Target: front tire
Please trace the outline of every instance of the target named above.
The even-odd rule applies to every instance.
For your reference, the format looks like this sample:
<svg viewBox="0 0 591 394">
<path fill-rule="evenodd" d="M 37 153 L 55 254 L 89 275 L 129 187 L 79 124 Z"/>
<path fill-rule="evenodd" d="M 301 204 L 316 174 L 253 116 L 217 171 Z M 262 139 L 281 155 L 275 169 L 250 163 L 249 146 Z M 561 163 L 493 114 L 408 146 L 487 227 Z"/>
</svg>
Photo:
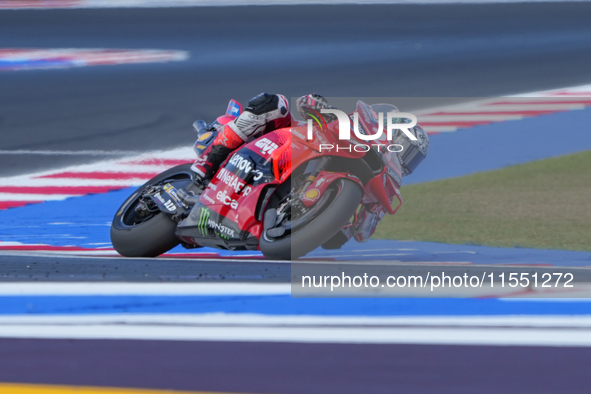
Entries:
<svg viewBox="0 0 591 394">
<path fill-rule="evenodd" d="M 151 185 L 161 184 L 167 181 L 184 181 L 191 182 L 192 176 L 189 163 L 174 167 L 156 176 L 135 191 L 120 207 L 113 220 L 110 233 L 111 241 L 115 250 L 124 257 L 155 257 L 164 253 L 178 245 L 180 241 L 175 234 L 177 224 L 169 215 L 159 212 L 143 221 L 139 222 L 134 216 L 134 210 L 144 189 Z"/>
<path fill-rule="evenodd" d="M 270 259 L 285 260 L 296 259 L 314 250 L 326 242 L 345 226 L 356 211 L 363 197 L 363 190 L 356 182 L 341 177 L 331 185 L 337 187 L 337 194 L 320 214 L 288 236 L 278 239 L 272 239 L 266 236 L 266 230 L 260 237 L 260 249 L 264 256 Z"/>
</svg>

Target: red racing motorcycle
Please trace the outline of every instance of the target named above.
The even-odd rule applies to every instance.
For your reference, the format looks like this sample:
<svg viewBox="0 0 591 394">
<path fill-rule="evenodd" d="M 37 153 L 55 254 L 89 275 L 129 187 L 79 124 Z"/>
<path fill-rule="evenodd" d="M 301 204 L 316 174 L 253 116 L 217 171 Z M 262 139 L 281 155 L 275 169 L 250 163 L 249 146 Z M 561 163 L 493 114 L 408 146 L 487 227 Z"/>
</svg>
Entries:
<svg viewBox="0 0 591 394">
<path fill-rule="evenodd" d="M 296 259 L 323 245 L 330 248 L 332 238 L 344 228 L 355 225 L 360 204 L 380 203 L 388 213 L 394 214 L 403 202 L 399 191 L 402 174 L 401 166 L 397 154 L 375 145 L 367 149 L 354 135 L 351 140 L 339 140 L 338 122 L 331 122 L 315 130 L 313 139 L 307 140 L 307 124 L 275 130 L 241 147 L 230 155 L 210 181 L 204 185 L 196 185 L 190 163 L 174 167 L 153 178 L 134 192 L 122 205 L 115 215 L 111 228 L 111 240 L 116 251 L 127 257 L 155 257 L 180 244 L 187 248 L 210 247 L 234 250 L 260 250 L 266 258 L 283 260 Z M 199 154 L 212 142 L 220 125 L 230 122 L 242 112 L 240 104 L 231 99 L 227 113 L 208 126 L 202 121 L 195 122 L 194 127 L 199 135 L 194 150 Z M 376 112 L 398 111 L 394 106 L 386 104 L 368 105 L 359 100 L 357 108 L 361 128 L 374 131 L 378 124 Z M 195 196 L 191 205 L 182 197 L 188 194 Z"/>
</svg>

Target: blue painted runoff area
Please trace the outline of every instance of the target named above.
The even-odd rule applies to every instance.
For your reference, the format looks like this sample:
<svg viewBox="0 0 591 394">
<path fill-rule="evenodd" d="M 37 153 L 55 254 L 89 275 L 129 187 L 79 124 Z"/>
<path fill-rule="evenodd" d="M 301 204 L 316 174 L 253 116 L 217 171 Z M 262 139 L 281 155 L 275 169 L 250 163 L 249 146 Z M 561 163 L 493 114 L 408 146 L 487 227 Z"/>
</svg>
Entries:
<svg viewBox="0 0 591 394">
<path fill-rule="evenodd" d="M 0 315 L 81 315 L 104 314 L 195 314 L 214 313 L 279 315 L 366 316 L 434 316 L 519 315 L 591 315 L 591 300 L 529 300 L 531 301 L 492 299 L 394 298 L 292 298 L 288 295 L 241 296 L 143 296 L 0 296 Z"/>
<path fill-rule="evenodd" d="M 91 248 L 110 247 L 109 229 L 112 217 L 121 202 L 131 193 L 131 188 L 119 191 L 70 199 L 63 201 L 53 201 L 0 212 L 0 241 L 15 241 L 31 244 L 41 243 L 57 246 L 77 246 Z M 572 266 L 591 266 L 591 252 L 582 252 L 517 248 L 499 248 L 471 245 L 455 245 L 424 242 L 381 240 L 371 240 L 363 245 L 352 240 L 339 250 L 325 250 L 319 249 L 306 257 L 313 258 L 323 258 L 371 260 L 394 260 L 404 262 L 468 262 L 476 264 L 538 264 Z M 202 248 L 194 251 L 201 252 L 215 252 L 224 255 L 236 254 L 228 251 L 208 248 Z M 239 255 L 261 255 L 257 252 L 241 251 Z M 171 252 L 187 252 L 181 247 L 177 247 Z"/>
<path fill-rule="evenodd" d="M 131 193 L 133 189 L 125 189 L 118 191 L 70 199 L 63 201 L 51 201 L 19 208 L 0 211 L 0 241 L 15 241 L 31 244 L 41 243 L 57 246 L 77 246 L 89 248 L 111 247 L 109 232 L 111 220 L 119 205 Z M 366 243 L 348 242 L 341 250 L 325 250 L 319 249 L 306 257 L 311 258 L 322 258 L 370 260 L 394 260 L 404 262 L 467 262 L 477 264 L 540 264 L 562 266 L 591 266 L 591 252 L 585 252 L 515 248 L 499 248 L 471 245 L 457 245 L 423 242 L 383 240 L 371 240 Z M 197 252 L 214 252 L 223 255 L 235 255 L 236 252 L 207 248 L 191 250 Z M 259 252 L 240 251 L 239 255 L 256 255 L 261 256 Z M 188 252 L 180 246 L 170 252 Z"/>
</svg>

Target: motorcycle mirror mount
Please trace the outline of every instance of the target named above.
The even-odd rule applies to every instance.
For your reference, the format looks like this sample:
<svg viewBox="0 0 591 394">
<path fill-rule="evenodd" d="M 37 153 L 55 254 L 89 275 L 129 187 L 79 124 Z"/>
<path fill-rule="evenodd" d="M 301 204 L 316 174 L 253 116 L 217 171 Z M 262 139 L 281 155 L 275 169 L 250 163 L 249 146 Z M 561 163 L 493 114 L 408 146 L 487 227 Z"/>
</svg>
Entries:
<svg viewBox="0 0 591 394">
<path fill-rule="evenodd" d="M 193 124 L 193 128 L 196 133 L 198 134 L 200 133 L 207 128 L 207 125 L 205 121 L 201 120 L 196 120 Z"/>
</svg>

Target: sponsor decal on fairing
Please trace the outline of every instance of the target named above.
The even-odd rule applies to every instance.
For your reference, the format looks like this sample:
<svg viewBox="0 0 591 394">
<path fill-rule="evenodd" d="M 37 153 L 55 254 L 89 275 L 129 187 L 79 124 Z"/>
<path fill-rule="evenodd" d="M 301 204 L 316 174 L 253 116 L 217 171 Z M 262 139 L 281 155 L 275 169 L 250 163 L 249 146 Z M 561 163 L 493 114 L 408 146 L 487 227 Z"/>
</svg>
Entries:
<svg viewBox="0 0 591 394">
<path fill-rule="evenodd" d="M 161 202 L 165 207 L 165 208 L 171 212 L 175 212 L 176 211 L 176 207 L 174 203 L 170 200 L 167 200 L 162 197 L 160 193 L 156 193 L 154 196 L 157 200 Z"/>
<path fill-rule="evenodd" d="M 278 145 L 266 138 L 263 138 L 257 141 L 256 140 L 255 146 L 259 148 L 260 148 L 260 153 L 264 154 L 269 155 L 276 149 L 278 148 Z"/>
<path fill-rule="evenodd" d="M 236 154 L 231 158 L 229 163 L 245 173 L 245 174 L 249 174 L 253 167 L 251 160 L 248 158 L 246 158 L 239 154 Z"/>
<path fill-rule="evenodd" d="M 252 189 L 251 186 L 246 185 L 244 181 L 240 178 L 231 172 L 224 168 L 221 168 L 216 176 L 217 180 L 218 179 L 227 185 L 234 189 L 235 193 L 238 194 L 241 192 L 245 196 L 249 194 Z"/>
<path fill-rule="evenodd" d="M 226 190 L 222 191 L 219 191 L 216 195 L 216 199 L 221 202 L 225 205 L 231 207 L 229 208 L 234 209 L 238 208 L 238 202 L 230 197 L 227 192 Z"/>
</svg>

